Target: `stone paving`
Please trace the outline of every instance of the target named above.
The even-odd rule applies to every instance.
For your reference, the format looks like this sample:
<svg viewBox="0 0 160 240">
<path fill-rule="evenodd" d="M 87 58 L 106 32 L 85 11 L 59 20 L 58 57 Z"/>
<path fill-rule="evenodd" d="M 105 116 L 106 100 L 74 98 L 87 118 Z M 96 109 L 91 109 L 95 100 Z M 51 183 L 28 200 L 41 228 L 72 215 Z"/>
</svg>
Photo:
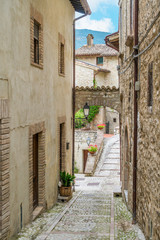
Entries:
<svg viewBox="0 0 160 240">
<path fill-rule="evenodd" d="M 113 191 L 120 191 L 120 174 L 119 151 L 119 134 L 110 138 L 105 138 L 104 141 L 105 146 L 94 176 L 92 177 L 86 177 L 82 174 L 76 174 L 75 192 L 73 198 L 67 203 L 57 203 L 55 207 L 46 213 L 22 230 L 16 239 L 26 240 L 28 239 L 45 240 L 112 240 L 116 239 L 137 240 L 144 240 L 144 237 L 137 227 L 133 227 L 131 223 L 132 221 L 131 215 L 123 202 L 121 197 L 115 198 L 113 196 Z"/>
</svg>

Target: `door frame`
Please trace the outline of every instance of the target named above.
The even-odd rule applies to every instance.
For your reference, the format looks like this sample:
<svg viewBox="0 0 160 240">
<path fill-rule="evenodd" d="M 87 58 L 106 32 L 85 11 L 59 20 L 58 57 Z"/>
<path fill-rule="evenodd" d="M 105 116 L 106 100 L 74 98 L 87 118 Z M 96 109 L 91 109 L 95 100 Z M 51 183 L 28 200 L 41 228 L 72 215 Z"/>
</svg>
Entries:
<svg viewBox="0 0 160 240">
<path fill-rule="evenodd" d="M 30 216 L 30 220 L 32 220 L 33 216 L 33 172 L 33 135 L 38 134 L 38 143 L 39 141 L 38 150 L 38 160 L 39 158 L 38 165 L 38 176 L 39 180 L 38 185 L 38 207 L 41 206 L 43 210 L 45 207 L 45 122 L 41 122 L 30 126 L 29 129 L 29 206 Z"/>
</svg>

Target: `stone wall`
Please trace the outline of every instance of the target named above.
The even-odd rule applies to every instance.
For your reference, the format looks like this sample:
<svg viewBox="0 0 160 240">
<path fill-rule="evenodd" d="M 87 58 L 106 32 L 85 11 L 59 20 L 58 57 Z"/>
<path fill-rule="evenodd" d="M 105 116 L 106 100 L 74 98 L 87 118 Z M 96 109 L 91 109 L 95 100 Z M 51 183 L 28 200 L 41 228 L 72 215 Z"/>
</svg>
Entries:
<svg viewBox="0 0 160 240">
<path fill-rule="evenodd" d="M 118 61 L 118 57 L 116 56 L 110 56 L 106 57 L 102 57 L 104 58 L 103 66 L 99 66 L 106 69 L 110 72 L 104 73 L 106 72 L 99 72 L 99 73 L 95 75 L 96 85 L 101 87 L 102 86 L 107 86 L 111 87 L 115 86 L 117 88 L 119 87 L 117 69 Z M 94 72 L 96 73 L 96 70 L 98 70 L 93 67 L 95 66 L 89 66 L 81 64 L 77 62 L 76 63 L 76 86 L 82 86 L 87 87 L 85 86 L 91 87 L 93 86 Z M 94 56 L 92 57 L 80 57 L 76 59 L 80 59 L 78 60 L 85 62 L 95 65 L 96 65 L 96 57 Z"/>
<path fill-rule="evenodd" d="M 120 112 L 120 105 L 119 90 L 114 87 L 111 88 L 107 87 L 101 87 L 103 88 L 97 87 L 96 89 L 92 87 L 93 88 L 85 87 L 87 88 L 81 87 L 76 87 L 75 97 L 76 101 L 75 106 L 76 111 L 77 111 L 82 108 L 83 108 L 86 102 L 90 105 L 89 106 L 97 105 L 106 107 L 107 106 L 116 110 L 119 112 Z"/>
<path fill-rule="evenodd" d="M 144 52 L 138 60 L 138 79 L 140 83 L 140 89 L 137 100 L 138 106 L 138 137 L 137 160 L 137 168 L 136 215 L 136 219 L 143 231 L 147 239 L 157 240 L 160 239 L 160 233 L 159 229 L 160 225 L 160 207 L 159 203 L 160 189 L 159 185 L 160 181 L 159 169 L 160 161 L 159 143 L 160 131 L 160 118 L 159 113 L 160 91 L 159 93 L 160 85 L 159 77 L 160 73 L 160 39 L 157 38 L 151 48 Z M 134 63 L 131 63 L 128 69 L 124 72 L 131 60 L 129 57 L 133 50 L 133 43 L 126 47 L 125 43 L 130 33 L 130 12 L 130 0 L 126 0 L 124 1 L 120 1 L 120 6 L 122 10 L 122 28 L 120 28 L 120 56 L 119 61 L 121 69 L 120 80 L 121 115 L 121 178 L 122 182 L 123 196 L 127 203 L 129 209 L 132 211 L 133 205 L 132 194 L 133 196 L 133 147 L 134 139 L 133 135 L 134 131 L 134 99 L 133 95 L 134 91 Z M 154 39 L 158 35 L 160 23 L 159 4 L 158 0 L 150 1 L 139 1 L 139 10 L 138 14 L 139 22 L 138 30 L 139 42 L 139 52 L 143 51 Z M 148 97 L 149 87 L 148 78 L 149 74 L 148 70 L 150 62 L 153 62 L 153 105 L 148 107 Z"/>
<path fill-rule="evenodd" d="M 87 142 L 86 141 L 89 136 L 91 140 L 91 144 L 95 144 L 95 142 L 97 138 L 97 131 L 92 130 L 86 131 L 88 130 L 75 130 L 75 166 L 78 168 L 79 172 L 79 173 L 83 173 L 83 150 L 87 150 L 88 148 Z"/>
<path fill-rule="evenodd" d="M 106 125 L 109 121 L 109 132 L 110 134 L 114 134 L 114 129 L 119 126 L 119 113 L 115 110 L 108 107 L 106 107 L 106 116 L 105 123 Z"/>
</svg>

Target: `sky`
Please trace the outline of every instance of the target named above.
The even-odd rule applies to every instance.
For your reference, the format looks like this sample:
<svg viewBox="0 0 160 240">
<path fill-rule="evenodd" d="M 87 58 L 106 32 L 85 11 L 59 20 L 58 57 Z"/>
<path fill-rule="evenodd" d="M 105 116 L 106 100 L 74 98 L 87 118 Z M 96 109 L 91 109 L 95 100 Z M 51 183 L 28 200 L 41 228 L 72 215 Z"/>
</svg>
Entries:
<svg viewBox="0 0 160 240">
<path fill-rule="evenodd" d="M 107 32 L 112 33 L 118 31 L 118 17 L 119 13 L 118 0 L 87 0 L 92 12 L 93 13 L 89 16 L 85 17 L 82 19 L 77 21 L 76 26 L 77 29 L 91 29 L 91 30 Z M 76 17 L 80 16 L 80 14 L 76 14 Z"/>
</svg>

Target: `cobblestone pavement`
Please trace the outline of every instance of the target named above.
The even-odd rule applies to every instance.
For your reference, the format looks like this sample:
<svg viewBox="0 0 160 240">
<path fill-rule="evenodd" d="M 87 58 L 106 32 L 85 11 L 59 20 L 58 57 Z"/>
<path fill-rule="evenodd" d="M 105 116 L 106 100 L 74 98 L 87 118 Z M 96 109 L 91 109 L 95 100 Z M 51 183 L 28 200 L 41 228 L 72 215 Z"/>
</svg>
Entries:
<svg viewBox="0 0 160 240">
<path fill-rule="evenodd" d="M 105 146 L 94 176 L 92 177 L 86 177 L 82 174 L 77 174 L 76 177 L 75 191 L 73 198 L 67 203 L 57 203 L 55 207 L 43 215 L 31 224 L 22 230 L 17 239 L 25 240 L 29 239 L 44 240 L 42 239 L 51 240 L 112 240 L 116 239 L 137 240 L 145 239 L 137 227 L 133 227 L 131 223 L 131 216 L 121 198 L 122 197 L 113 198 L 113 191 L 120 191 L 120 183 L 119 142 L 119 134 L 110 138 L 104 139 L 104 144 Z"/>
</svg>

